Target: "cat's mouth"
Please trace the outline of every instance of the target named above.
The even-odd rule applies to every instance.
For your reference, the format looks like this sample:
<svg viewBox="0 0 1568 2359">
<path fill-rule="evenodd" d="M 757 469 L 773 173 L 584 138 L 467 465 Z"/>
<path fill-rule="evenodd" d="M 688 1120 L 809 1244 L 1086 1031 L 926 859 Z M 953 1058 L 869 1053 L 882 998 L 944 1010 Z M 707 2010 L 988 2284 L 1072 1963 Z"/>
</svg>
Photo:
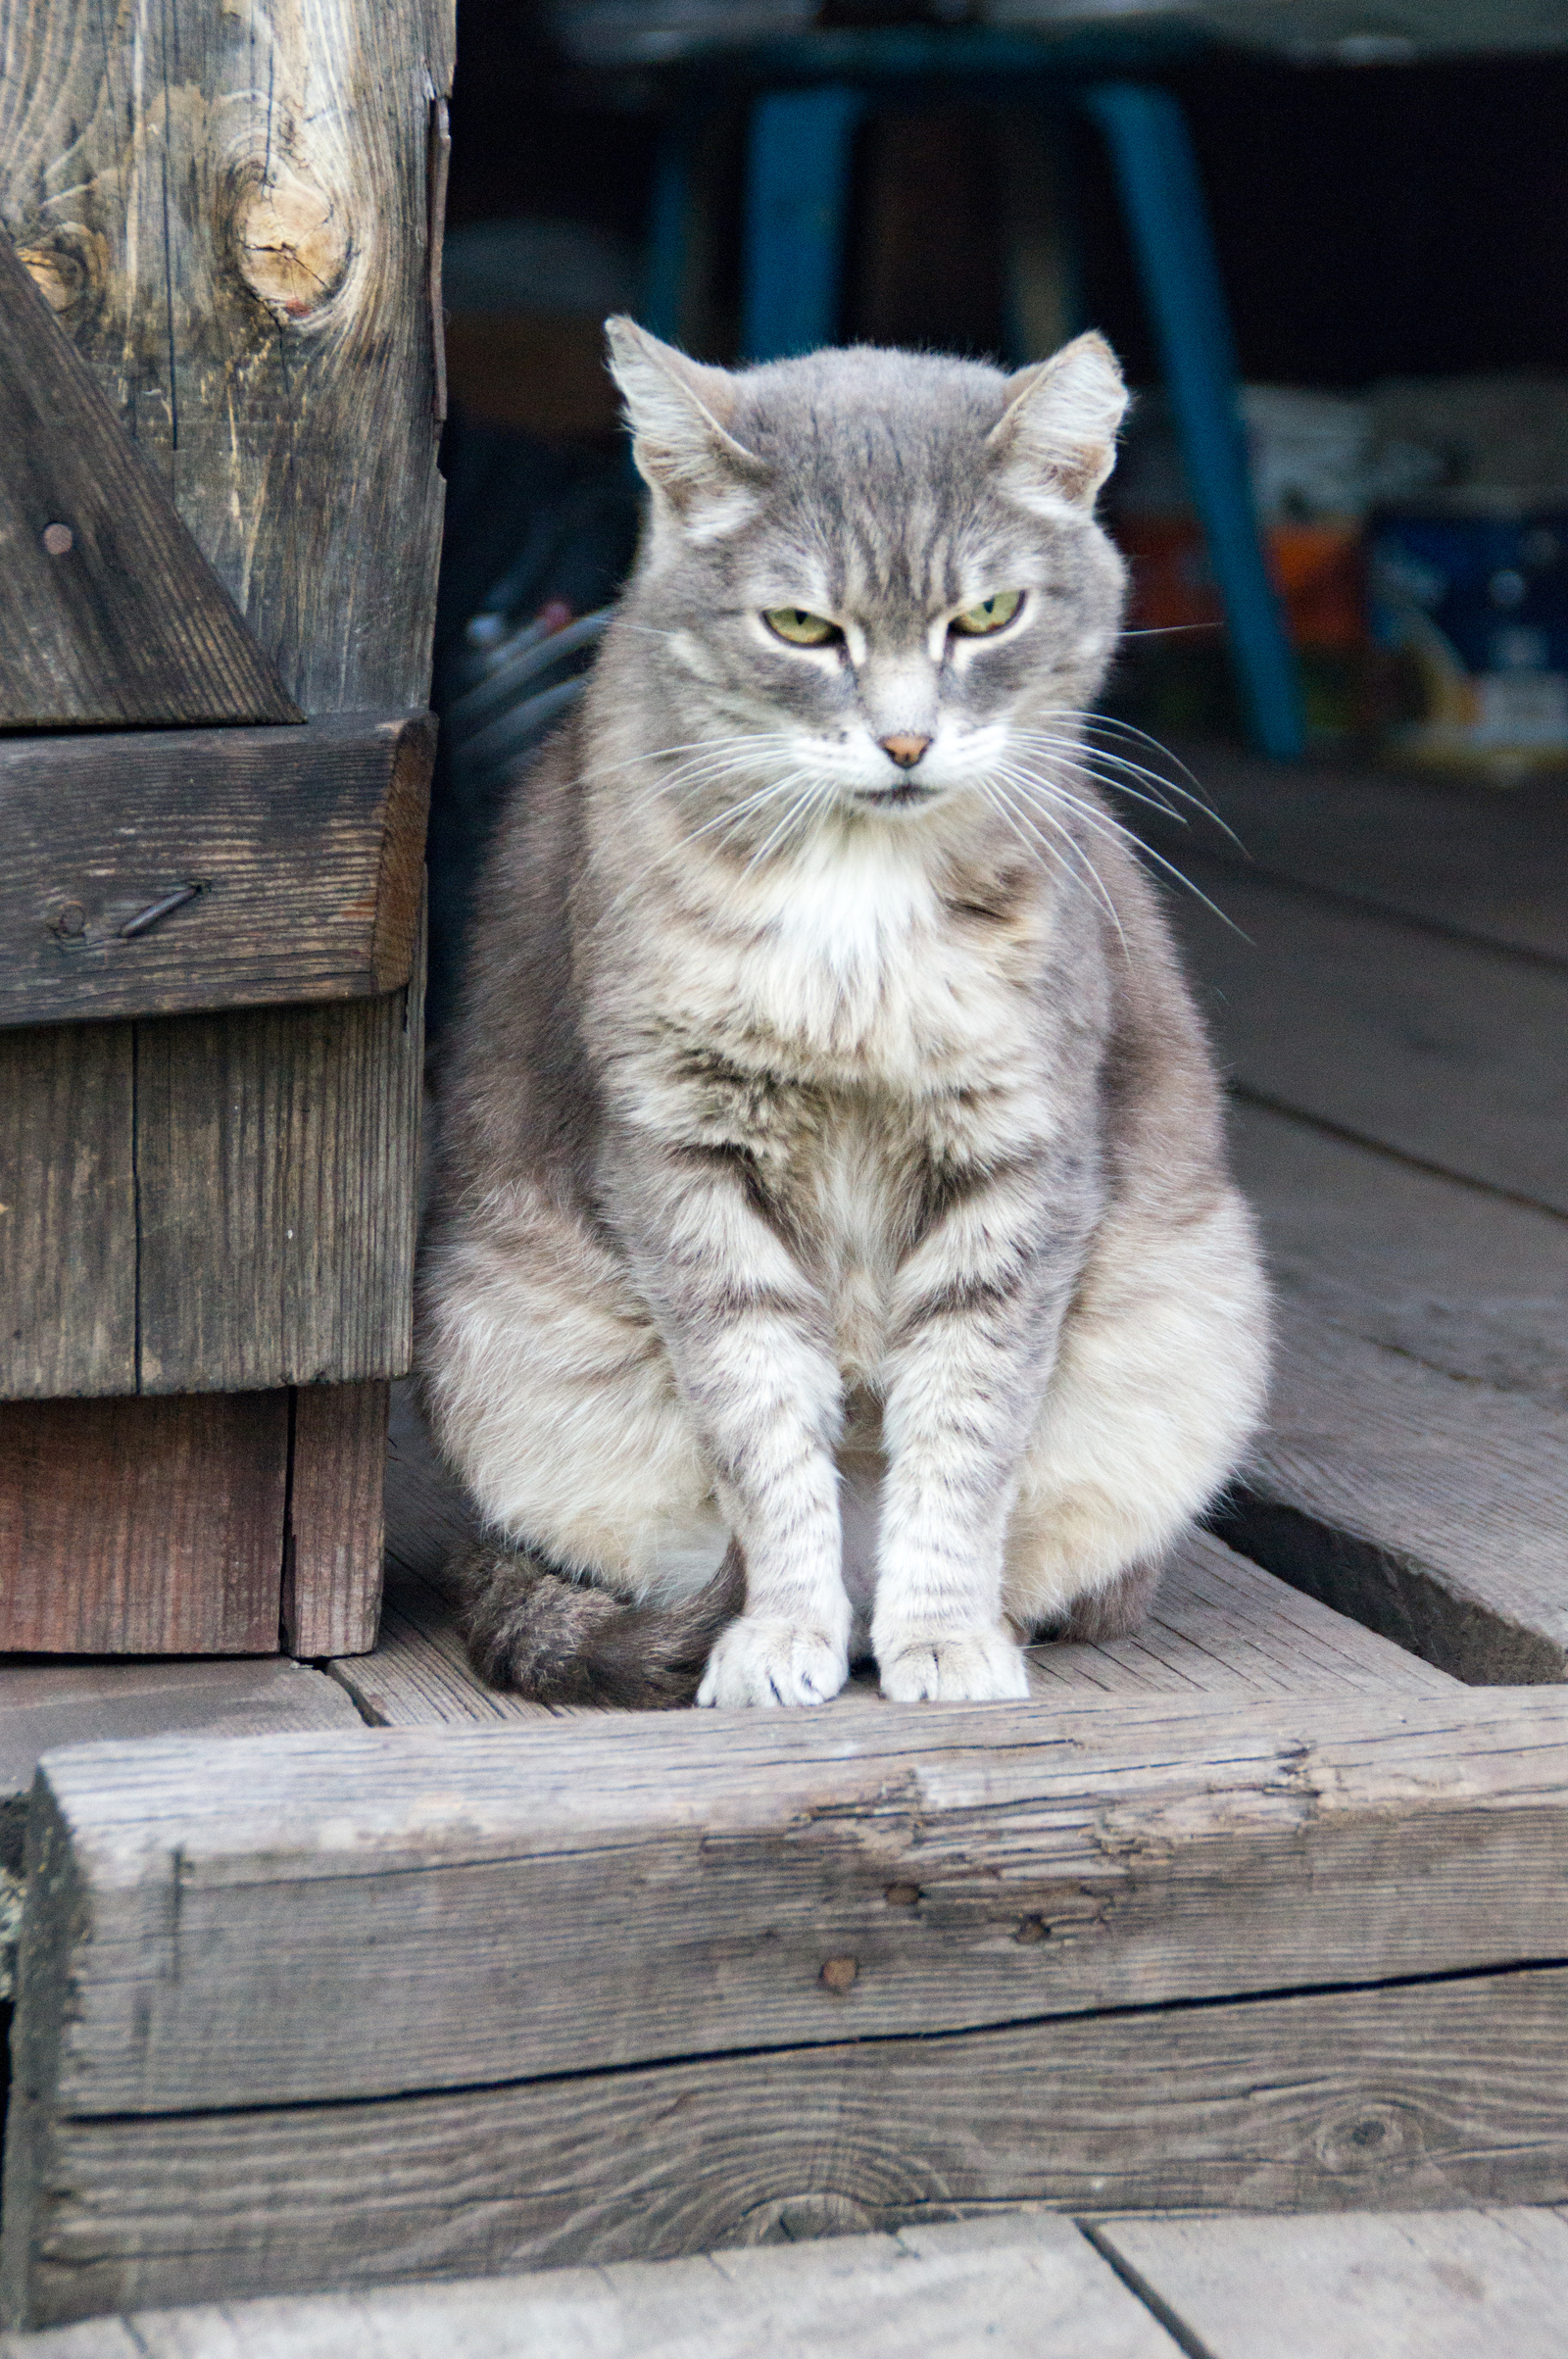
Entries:
<svg viewBox="0 0 1568 2359">
<path fill-rule="evenodd" d="M 928 801 L 940 792 L 939 788 L 909 780 L 903 780 L 884 789 L 856 789 L 856 799 L 863 805 L 885 809 L 906 807 Z"/>
</svg>

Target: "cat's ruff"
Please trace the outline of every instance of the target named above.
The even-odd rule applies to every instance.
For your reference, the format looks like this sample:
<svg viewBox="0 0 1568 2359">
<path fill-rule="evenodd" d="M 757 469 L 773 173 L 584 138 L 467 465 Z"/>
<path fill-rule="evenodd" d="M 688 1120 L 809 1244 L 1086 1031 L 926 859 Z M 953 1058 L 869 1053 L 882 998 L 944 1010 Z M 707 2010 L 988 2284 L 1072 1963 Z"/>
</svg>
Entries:
<svg viewBox="0 0 1568 2359">
<path fill-rule="evenodd" d="M 1260 1410 L 1267 1312 L 1249 1214 L 1226 1177 L 1216 1080 L 1156 897 L 1097 790 L 1078 727 L 1115 644 L 1123 570 L 1092 514 L 1125 398 L 1108 350 L 1093 336 L 1019 376 L 924 355 L 832 352 L 733 375 L 696 366 L 621 321 L 611 334 L 653 515 L 579 715 L 517 790 L 490 862 L 419 1285 L 419 1359 L 433 1431 L 496 1536 L 470 1567 L 475 1656 L 489 1676 L 544 1696 L 802 1705 L 827 1699 L 868 1646 L 899 1700 L 1024 1695 L 1019 1637 L 1047 1628 L 1108 1631 L 1142 1611 L 1159 1556 L 1224 1482 Z"/>
</svg>

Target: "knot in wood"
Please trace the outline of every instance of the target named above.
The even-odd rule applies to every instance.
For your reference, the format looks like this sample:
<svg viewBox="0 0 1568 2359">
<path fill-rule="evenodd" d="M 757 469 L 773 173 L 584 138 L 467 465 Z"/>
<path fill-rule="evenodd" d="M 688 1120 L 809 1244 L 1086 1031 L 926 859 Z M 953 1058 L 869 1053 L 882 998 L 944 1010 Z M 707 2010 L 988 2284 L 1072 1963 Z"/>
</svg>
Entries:
<svg viewBox="0 0 1568 2359">
<path fill-rule="evenodd" d="M 321 312 L 344 283 L 352 254 L 352 241 L 344 210 L 327 191 L 275 159 L 266 179 L 249 171 L 241 175 L 232 210 L 231 238 L 236 266 L 248 289 L 279 320 L 301 322 Z"/>
<path fill-rule="evenodd" d="M 81 223 L 58 223 L 32 242 L 18 248 L 18 259 L 23 263 L 53 314 L 67 326 L 75 326 L 104 283 L 108 273 L 109 252 L 107 237 Z"/>
</svg>

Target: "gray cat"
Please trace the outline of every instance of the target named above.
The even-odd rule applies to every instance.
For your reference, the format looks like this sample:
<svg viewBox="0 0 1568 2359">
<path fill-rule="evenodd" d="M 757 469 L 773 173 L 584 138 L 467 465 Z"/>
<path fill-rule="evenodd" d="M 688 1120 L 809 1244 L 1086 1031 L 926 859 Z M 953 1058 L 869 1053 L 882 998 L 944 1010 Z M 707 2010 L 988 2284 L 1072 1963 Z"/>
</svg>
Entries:
<svg viewBox="0 0 1568 2359">
<path fill-rule="evenodd" d="M 467 1561 L 469 1645 L 482 1675 L 544 1699 L 808 1705 L 831 1697 L 868 1647 L 895 1699 L 1021 1697 L 1030 1634 L 1110 1635 L 1136 1626 L 1168 1547 L 1222 1484 L 1260 1411 L 1267 1314 L 1250 1215 L 1226 1175 L 1217 1081 L 1156 898 L 1089 777 L 1082 721 L 1115 645 L 1124 568 L 1093 514 L 1126 400 L 1112 354 L 1095 334 L 1016 375 L 950 359 L 857 348 L 729 373 L 695 364 L 620 319 L 608 331 L 652 507 L 644 544 L 580 711 L 517 789 L 492 859 L 450 1091 L 421 1280 L 419 1357 L 432 1431 L 495 1535 Z"/>
</svg>

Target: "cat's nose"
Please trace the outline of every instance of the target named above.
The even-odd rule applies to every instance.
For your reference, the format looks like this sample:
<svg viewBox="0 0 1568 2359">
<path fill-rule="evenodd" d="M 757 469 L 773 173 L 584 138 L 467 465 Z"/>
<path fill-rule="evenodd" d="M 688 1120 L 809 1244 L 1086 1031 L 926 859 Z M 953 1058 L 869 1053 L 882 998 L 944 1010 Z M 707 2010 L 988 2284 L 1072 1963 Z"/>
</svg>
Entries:
<svg viewBox="0 0 1568 2359">
<path fill-rule="evenodd" d="M 930 737 L 916 734 L 893 734 L 879 740 L 881 747 L 901 768 L 911 769 L 921 759 L 931 742 Z"/>
</svg>

